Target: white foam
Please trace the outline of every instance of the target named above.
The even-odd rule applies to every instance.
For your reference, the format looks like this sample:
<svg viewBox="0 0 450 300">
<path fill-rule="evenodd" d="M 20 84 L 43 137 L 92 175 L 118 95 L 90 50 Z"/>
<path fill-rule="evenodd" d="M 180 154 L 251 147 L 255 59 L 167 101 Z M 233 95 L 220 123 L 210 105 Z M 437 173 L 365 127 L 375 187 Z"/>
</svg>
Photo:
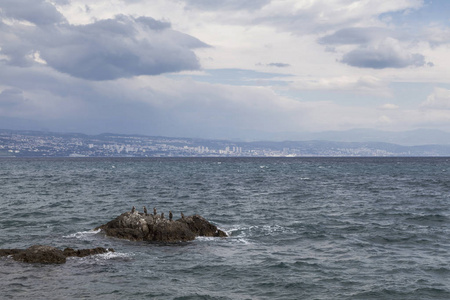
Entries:
<svg viewBox="0 0 450 300">
<path fill-rule="evenodd" d="M 286 227 L 278 225 L 254 225 L 249 227 L 241 226 L 235 227 L 230 229 L 226 232 L 230 237 L 239 238 L 248 238 L 253 236 L 270 235 L 282 233 L 293 233 L 296 231 L 291 228 Z"/>
<path fill-rule="evenodd" d="M 252 243 L 247 240 L 242 238 L 239 238 L 235 240 L 238 241 L 236 242 L 247 245 L 252 244 Z"/>
<path fill-rule="evenodd" d="M 92 236 L 100 232 L 102 230 L 98 229 L 100 230 L 93 230 L 78 232 L 64 236 L 62 237 L 65 238 L 73 238 L 84 239 Z"/>
<path fill-rule="evenodd" d="M 203 236 L 199 236 L 195 238 L 196 240 L 201 241 L 213 241 L 217 239 L 216 237 L 209 237 Z"/>
<path fill-rule="evenodd" d="M 234 233 L 241 231 L 239 235 L 235 236 L 238 237 L 245 237 L 246 235 L 246 231 L 250 228 L 246 227 L 240 226 L 239 227 L 228 229 L 230 230 L 225 231 L 228 236 L 231 237 L 232 237 Z"/>
<path fill-rule="evenodd" d="M 113 259 L 127 259 L 135 255 L 133 254 L 128 253 L 112 252 L 109 252 L 101 254 L 95 255 L 94 256 L 95 258 L 100 259 L 106 260 Z"/>
<path fill-rule="evenodd" d="M 286 233 L 291 232 L 289 233 L 295 232 L 291 229 L 283 226 L 277 225 L 263 225 L 261 228 L 263 232 L 263 233 L 267 234 L 278 233 Z"/>
<path fill-rule="evenodd" d="M 213 242 L 211 241 L 218 242 L 230 242 L 234 244 L 246 244 L 244 245 L 252 244 L 251 242 L 246 239 L 242 237 L 233 237 L 229 235 L 229 237 L 225 239 L 221 239 L 216 237 L 196 237 L 196 241 L 203 242 Z"/>
<path fill-rule="evenodd" d="M 96 263 L 100 263 L 105 262 L 111 260 L 130 260 L 133 255 L 134 257 L 134 254 L 115 252 L 108 252 L 106 253 L 91 255 L 79 258 L 77 257 L 69 257 L 68 259 L 85 263 L 89 264 Z"/>
</svg>

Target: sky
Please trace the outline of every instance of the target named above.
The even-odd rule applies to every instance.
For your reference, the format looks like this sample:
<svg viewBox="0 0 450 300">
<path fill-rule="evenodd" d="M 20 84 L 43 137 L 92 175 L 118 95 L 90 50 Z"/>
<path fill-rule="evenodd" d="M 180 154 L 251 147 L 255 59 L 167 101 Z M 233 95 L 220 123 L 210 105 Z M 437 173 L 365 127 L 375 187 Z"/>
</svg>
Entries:
<svg viewBox="0 0 450 300">
<path fill-rule="evenodd" d="M 0 129 L 26 129 L 97 134 L 105 132 L 183 137 L 256 140 L 305 132 L 340 131 L 361 128 L 389 131 L 406 131 L 421 128 L 450 131 L 450 0 L 251 0 L 247 1 L 235 0 L 0 0 Z"/>
</svg>

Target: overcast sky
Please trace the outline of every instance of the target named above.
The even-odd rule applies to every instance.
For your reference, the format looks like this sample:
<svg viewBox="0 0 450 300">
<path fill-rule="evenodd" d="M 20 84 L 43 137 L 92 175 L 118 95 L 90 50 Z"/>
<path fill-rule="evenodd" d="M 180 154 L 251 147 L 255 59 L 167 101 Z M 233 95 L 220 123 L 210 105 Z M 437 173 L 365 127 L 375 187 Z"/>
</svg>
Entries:
<svg viewBox="0 0 450 300">
<path fill-rule="evenodd" d="M 94 134 L 106 132 L 186 137 L 255 139 L 287 132 L 308 132 L 365 128 L 394 131 L 428 128 L 450 131 L 450 1 L 388 0 L 145 0 L 0 0 L 0 128 L 45 130 Z"/>
</svg>

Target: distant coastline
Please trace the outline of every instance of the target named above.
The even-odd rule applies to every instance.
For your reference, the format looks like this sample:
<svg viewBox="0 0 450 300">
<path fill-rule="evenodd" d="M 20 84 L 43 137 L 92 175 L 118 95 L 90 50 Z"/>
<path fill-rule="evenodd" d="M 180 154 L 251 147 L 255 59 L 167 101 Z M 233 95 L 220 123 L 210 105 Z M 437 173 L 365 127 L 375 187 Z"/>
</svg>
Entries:
<svg viewBox="0 0 450 300">
<path fill-rule="evenodd" d="M 409 146 L 379 142 L 342 142 L 319 140 L 271 142 L 267 141 L 251 142 L 239 142 L 224 140 L 181 138 L 154 136 L 111 134 L 89 135 L 77 133 L 60 133 L 37 131 L 27 131 L 0 129 L 0 157 L 154 157 L 317 157 L 391 157 L 395 156 L 406 157 L 417 157 L 450 156 L 450 145 L 427 145 Z"/>
</svg>

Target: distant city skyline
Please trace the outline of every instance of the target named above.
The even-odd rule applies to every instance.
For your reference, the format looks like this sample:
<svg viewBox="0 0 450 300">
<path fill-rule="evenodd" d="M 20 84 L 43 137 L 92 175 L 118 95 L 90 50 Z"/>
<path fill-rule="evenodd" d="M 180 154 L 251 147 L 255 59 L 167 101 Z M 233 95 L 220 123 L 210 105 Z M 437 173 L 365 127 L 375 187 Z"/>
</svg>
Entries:
<svg viewBox="0 0 450 300">
<path fill-rule="evenodd" d="M 98 0 L 2 0 L 0 4 L 0 128 L 100 134 L 106 132 L 159 136 L 254 140 L 276 140 L 317 133 L 346 131 L 355 129 L 417 132 L 410 140 L 423 139 L 417 129 L 450 131 L 450 20 L 448 16 L 450 1 L 410 0 L 393 1 L 381 0 L 255 0 L 251 1 L 229 0 Z"/>
<path fill-rule="evenodd" d="M 294 141 L 272 142 L 263 141 L 253 142 L 239 142 L 235 141 L 143 136 L 110 134 L 94 135 L 87 135 L 76 133 L 67 134 L 33 131 L 24 131 L 4 130 L 0 129 L 0 158 L 5 157 L 312 157 L 321 156 L 334 157 L 365 156 L 369 157 L 408 156 L 450 156 L 450 143 L 409 146 L 382 142 L 343 142 L 319 140 L 313 141 Z"/>
</svg>

